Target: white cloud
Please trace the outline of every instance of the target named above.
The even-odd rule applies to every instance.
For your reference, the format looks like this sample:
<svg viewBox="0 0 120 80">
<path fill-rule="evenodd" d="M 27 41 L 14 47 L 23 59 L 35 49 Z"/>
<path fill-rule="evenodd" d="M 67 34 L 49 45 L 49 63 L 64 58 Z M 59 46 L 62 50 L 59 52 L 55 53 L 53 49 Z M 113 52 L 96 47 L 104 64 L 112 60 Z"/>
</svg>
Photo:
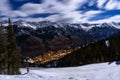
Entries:
<svg viewBox="0 0 120 80">
<path fill-rule="evenodd" d="M 24 18 L 13 18 L 13 21 L 22 20 L 34 22 L 37 22 L 45 20 L 44 18 L 38 18 L 40 17 L 36 18 L 29 18 L 31 17 L 26 18 L 22 17 Z"/>
<path fill-rule="evenodd" d="M 96 0 L 90 0 L 88 4 L 88 6 L 92 6 L 96 4 Z"/>
<path fill-rule="evenodd" d="M 7 16 L 4 18 L 9 17 L 13 18 L 16 17 L 26 17 L 27 15 L 25 13 L 18 10 L 12 10 L 11 6 L 9 2 L 9 0 L 1 0 L 0 3 L 0 15 L 3 16 Z"/>
<path fill-rule="evenodd" d="M 120 1 L 116 0 L 109 0 L 109 2 L 105 5 L 105 9 L 110 10 L 116 9 L 120 9 Z"/>
<path fill-rule="evenodd" d="M 111 10 L 120 9 L 120 1 L 118 0 L 97 0 L 97 4 L 98 8 L 102 9 Z"/>
<path fill-rule="evenodd" d="M 98 8 L 103 8 L 105 3 L 109 0 L 97 0 L 97 4 Z"/>
<path fill-rule="evenodd" d="M 50 20 L 56 22 L 54 21 L 61 22 L 65 22 L 78 23 L 85 22 L 89 22 L 88 19 L 91 19 L 89 18 L 96 16 L 94 15 L 99 14 L 103 11 L 88 11 L 84 13 L 84 14 L 83 16 L 83 11 L 73 11 L 73 12 L 61 14 L 58 14 L 52 15 L 48 17 L 44 18 L 44 20 Z"/>
<path fill-rule="evenodd" d="M 102 12 L 103 11 L 89 11 L 85 13 L 84 12 L 84 16 L 83 13 L 78 11 L 79 12 L 73 12 L 69 14 L 57 14 L 49 16 L 50 17 L 43 18 L 37 17 L 39 18 L 20 18 L 24 20 L 24 19 L 28 21 L 38 21 L 49 20 L 55 22 L 61 22 L 70 23 L 68 22 L 73 23 L 87 23 L 85 22 L 93 23 L 97 23 L 112 22 L 120 22 L 120 15 L 113 16 L 109 18 L 98 20 L 94 21 L 90 21 L 88 20 L 95 16 L 97 15 L 95 14 L 98 14 Z"/>
<path fill-rule="evenodd" d="M 12 18 L 19 17 L 26 17 L 28 16 L 24 13 L 18 10 L 15 10 L 11 11 L 1 12 L 1 15 L 4 16 Z"/>
<path fill-rule="evenodd" d="M 97 3 L 97 7 L 100 9 L 107 9 L 105 10 L 114 9 L 119 9 L 119 5 L 118 5 L 120 2 L 119 2 L 116 0 L 96 0 L 98 1 L 94 0 L 90 0 L 92 1 L 86 0 L 71 0 L 65 1 L 67 0 L 62 0 L 62 2 L 59 1 L 59 2 L 56 0 L 43 0 L 43 3 L 42 4 L 28 3 L 24 5 L 21 7 L 21 11 L 28 15 L 30 15 L 42 13 L 44 14 L 45 13 L 57 13 L 59 14 L 52 15 L 48 17 L 42 19 L 46 20 L 59 21 L 67 22 L 70 21 L 74 23 L 81 22 L 88 22 L 89 19 L 93 17 L 97 14 L 99 14 L 104 11 L 99 10 L 95 11 L 93 10 L 85 12 L 83 11 L 77 11 L 75 10 L 81 7 L 84 7 L 82 6 L 86 3 L 88 3 L 89 6 L 91 6 Z M 108 2 L 108 3 L 105 2 L 109 1 Z M 103 4 L 107 3 L 106 4 L 106 5 Z M 85 13 L 82 13 L 83 12 Z"/>
<path fill-rule="evenodd" d="M 83 4 L 87 2 L 87 0 L 68 0 L 66 3 L 65 0 L 63 2 L 59 2 L 56 0 L 43 0 L 45 1 L 41 4 L 28 3 L 22 6 L 21 9 L 21 10 L 29 15 L 37 13 L 68 13 L 74 11 L 78 8 L 82 6 Z"/>
<path fill-rule="evenodd" d="M 111 22 L 120 22 L 120 15 L 117 15 L 113 16 L 109 18 L 98 20 L 89 22 L 92 23 L 101 23 L 108 22 L 106 23 Z"/>
<path fill-rule="evenodd" d="M 0 0 L 0 10 L 1 12 L 5 12 L 11 10 L 10 4 L 9 4 L 8 0 Z"/>
<path fill-rule="evenodd" d="M 66 20 L 69 20 L 73 22 L 79 22 L 81 21 L 82 13 L 79 11 L 77 11 L 75 10 L 79 8 L 83 6 L 82 5 L 88 2 L 88 0 L 67 0 L 69 1 L 63 0 L 61 3 L 59 0 L 59 2 L 56 0 L 44 0 L 42 4 L 28 3 L 24 5 L 20 8 L 22 12 L 23 12 L 28 15 L 30 15 L 42 13 L 44 14 L 45 13 L 57 13 L 59 14 L 49 16 L 49 17 L 43 19 L 45 19 L 55 21 L 64 21 L 69 22 Z"/>
<path fill-rule="evenodd" d="M 27 17 L 27 14 L 24 13 L 18 10 L 13 10 L 15 11 L 11 11 L 13 12 L 11 13 L 13 17 L 17 17 L 15 16 L 21 17 L 19 16 L 23 17 Z"/>
<path fill-rule="evenodd" d="M 27 14 L 28 15 L 36 14 L 41 13 L 46 13 L 43 11 L 45 11 L 40 4 L 27 3 L 21 7 L 21 11 Z"/>
</svg>

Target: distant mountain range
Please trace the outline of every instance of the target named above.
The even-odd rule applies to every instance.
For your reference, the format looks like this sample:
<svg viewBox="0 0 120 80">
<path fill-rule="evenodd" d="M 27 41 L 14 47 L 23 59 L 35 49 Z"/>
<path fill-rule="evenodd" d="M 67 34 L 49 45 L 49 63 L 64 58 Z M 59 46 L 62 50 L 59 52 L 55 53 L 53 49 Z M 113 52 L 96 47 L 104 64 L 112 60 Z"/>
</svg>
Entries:
<svg viewBox="0 0 120 80">
<path fill-rule="evenodd" d="M 31 22 L 20 20 L 19 21 L 13 22 L 13 28 L 15 32 L 17 41 L 19 46 L 21 47 L 22 54 L 24 54 L 26 56 L 36 56 L 44 53 L 44 52 L 52 50 L 52 51 L 56 51 L 62 49 L 67 49 L 76 47 L 81 46 L 85 44 L 88 44 L 97 40 L 107 39 L 109 37 L 119 32 L 120 27 L 120 23 L 111 22 L 111 23 L 92 24 L 86 23 L 75 24 L 65 23 L 60 23 L 47 21 L 35 22 Z M 5 21 L 3 21 L 3 25 L 6 26 L 7 26 L 7 22 Z"/>
</svg>

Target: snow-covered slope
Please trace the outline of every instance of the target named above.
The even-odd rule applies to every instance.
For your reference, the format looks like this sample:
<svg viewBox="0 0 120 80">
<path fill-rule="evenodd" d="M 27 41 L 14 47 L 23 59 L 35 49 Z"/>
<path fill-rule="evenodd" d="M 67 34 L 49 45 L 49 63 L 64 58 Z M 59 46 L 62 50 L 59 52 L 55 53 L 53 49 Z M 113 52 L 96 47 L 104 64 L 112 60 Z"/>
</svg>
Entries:
<svg viewBox="0 0 120 80">
<path fill-rule="evenodd" d="M 11 75 L 0 75 L 0 80 L 120 80 L 120 66 L 118 61 L 117 64 L 114 62 L 110 64 L 108 63 L 93 64 L 79 67 L 75 67 L 63 68 L 30 68 L 30 73 L 26 74 L 24 74 L 26 72 L 25 69 L 21 69 L 22 73 L 25 75 L 17 75 L 11 76 L 13 75 L 9 76 Z"/>
</svg>

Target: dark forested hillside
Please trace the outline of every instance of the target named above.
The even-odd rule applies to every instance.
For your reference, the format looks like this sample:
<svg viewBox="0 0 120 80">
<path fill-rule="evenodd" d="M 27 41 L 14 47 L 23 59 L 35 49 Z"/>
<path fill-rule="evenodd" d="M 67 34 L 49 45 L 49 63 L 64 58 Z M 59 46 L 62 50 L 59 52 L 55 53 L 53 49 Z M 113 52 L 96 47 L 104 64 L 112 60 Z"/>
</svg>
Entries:
<svg viewBox="0 0 120 80">
<path fill-rule="evenodd" d="M 92 43 L 86 46 L 81 48 L 82 49 L 78 49 L 77 51 L 75 51 L 68 55 L 60 59 L 58 65 L 60 67 L 76 66 L 81 65 L 93 63 L 108 62 L 117 61 L 115 60 L 120 60 L 120 33 L 118 34 L 114 35 L 116 36 L 110 37 L 110 38 L 106 40 L 102 40 L 94 43 Z"/>
</svg>

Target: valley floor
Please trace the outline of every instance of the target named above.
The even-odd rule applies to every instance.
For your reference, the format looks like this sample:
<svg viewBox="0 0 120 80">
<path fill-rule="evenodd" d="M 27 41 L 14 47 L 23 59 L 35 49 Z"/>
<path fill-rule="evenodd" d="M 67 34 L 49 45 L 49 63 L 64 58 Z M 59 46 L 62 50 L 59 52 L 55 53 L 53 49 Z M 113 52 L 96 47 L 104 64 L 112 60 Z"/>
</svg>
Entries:
<svg viewBox="0 0 120 80">
<path fill-rule="evenodd" d="M 105 63 L 95 64 L 88 65 L 77 67 L 61 68 L 30 68 L 30 72 L 27 74 L 24 74 L 25 73 L 26 73 L 26 69 L 21 69 L 22 72 L 24 75 L 13 75 L 15 76 L 7 75 L 0 75 L 0 80 L 120 80 L 120 64 L 117 64 L 114 62 L 110 64 L 109 63 Z"/>
</svg>

